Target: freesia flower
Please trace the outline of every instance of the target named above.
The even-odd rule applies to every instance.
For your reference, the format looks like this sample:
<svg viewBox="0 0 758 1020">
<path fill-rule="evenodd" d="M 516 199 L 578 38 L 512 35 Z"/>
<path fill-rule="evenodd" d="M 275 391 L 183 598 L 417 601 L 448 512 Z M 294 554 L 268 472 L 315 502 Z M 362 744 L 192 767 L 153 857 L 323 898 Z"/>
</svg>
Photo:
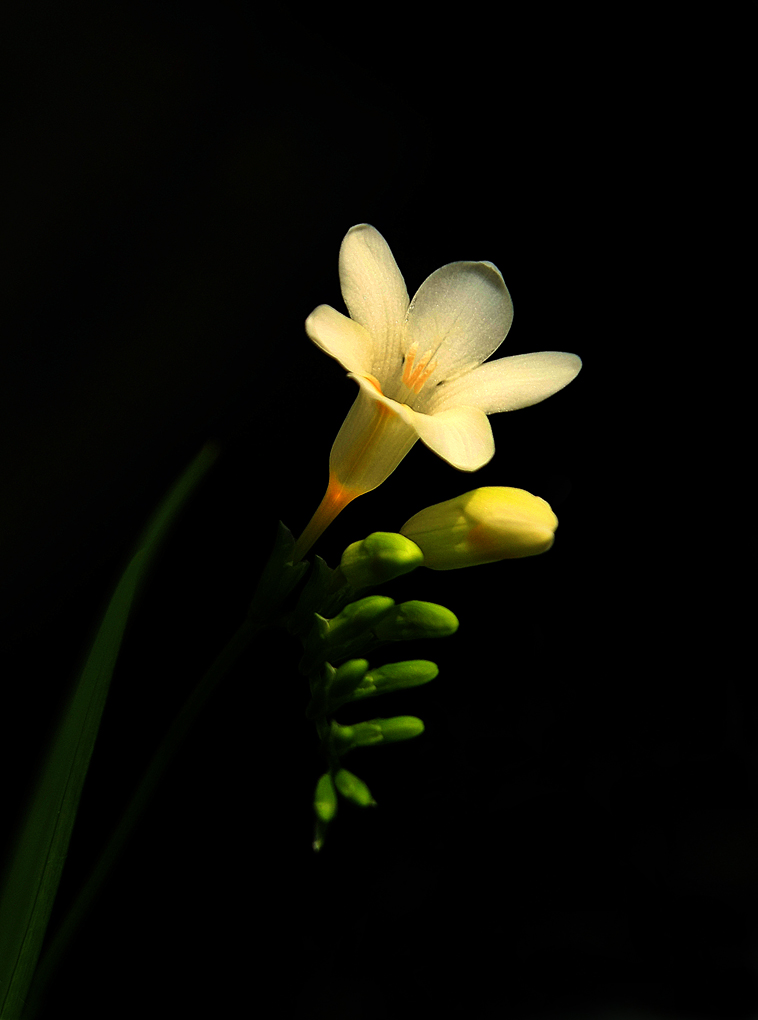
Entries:
<svg viewBox="0 0 758 1020">
<path fill-rule="evenodd" d="M 514 318 L 510 296 L 499 270 L 490 262 L 454 262 L 432 273 L 410 302 L 402 275 L 383 236 L 369 224 L 351 227 L 339 251 L 340 284 L 349 317 L 327 305 L 319 305 L 306 320 L 307 336 L 342 365 L 359 386 L 359 393 L 332 446 L 328 491 L 296 546 L 295 558 L 300 559 L 325 528 L 349 501 L 377 487 L 393 472 L 418 439 L 453 466 L 466 472 L 484 467 L 494 454 L 494 441 L 487 414 L 534 405 L 567 385 L 578 374 L 582 363 L 576 355 L 559 352 L 535 353 L 485 361 L 500 347 Z"/>
<path fill-rule="evenodd" d="M 439 570 L 453 569 L 506 559 L 520 558 L 540 554 L 552 546 L 558 521 L 549 504 L 544 500 L 522 489 L 506 487 L 483 487 L 426 508 L 414 516 L 401 527 L 400 533 L 417 545 L 423 553 L 425 566 Z"/>
</svg>

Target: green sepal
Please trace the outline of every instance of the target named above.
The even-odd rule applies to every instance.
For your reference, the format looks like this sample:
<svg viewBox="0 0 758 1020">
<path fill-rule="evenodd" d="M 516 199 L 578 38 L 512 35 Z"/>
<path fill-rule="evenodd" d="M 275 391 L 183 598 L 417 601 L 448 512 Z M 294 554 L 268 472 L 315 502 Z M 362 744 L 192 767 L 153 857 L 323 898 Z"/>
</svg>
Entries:
<svg viewBox="0 0 758 1020">
<path fill-rule="evenodd" d="M 354 656 L 373 643 L 375 626 L 394 608 L 394 600 L 384 596 L 371 595 L 348 604 L 334 619 L 323 622 L 324 618 L 314 613 L 314 623 L 304 643 L 304 653 L 299 664 L 299 670 L 307 676 L 326 660 L 335 663 Z"/>
<path fill-rule="evenodd" d="M 357 776 L 342 767 L 337 772 L 334 778 L 334 784 L 341 795 L 361 807 L 376 806 L 376 802 L 366 784 Z"/>
<path fill-rule="evenodd" d="M 325 616 L 332 612 L 340 590 L 348 590 L 341 574 L 329 567 L 325 560 L 319 556 L 315 556 L 311 572 L 305 584 L 294 609 L 287 619 L 287 628 L 292 634 L 302 638 L 309 631 L 315 612 Z"/>
<path fill-rule="evenodd" d="M 308 677 L 318 670 L 326 660 L 325 650 L 330 626 L 329 621 L 317 613 L 313 613 L 311 622 L 311 626 L 308 637 L 304 643 L 304 652 L 298 664 L 299 671 Z"/>
<path fill-rule="evenodd" d="M 306 709 L 306 718 L 313 720 L 326 715 L 329 709 L 329 693 L 336 671 L 329 663 L 324 663 L 319 671 L 312 673 L 310 681 L 311 699 Z"/>
<path fill-rule="evenodd" d="M 268 560 L 262 572 L 247 614 L 262 625 L 272 622 L 287 597 L 301 579 L 308 566 L 307 562 L 292 564 L 295 541 L 291 533 L 282 522 L 279 522 L 273 548 Z"/>
</svg>

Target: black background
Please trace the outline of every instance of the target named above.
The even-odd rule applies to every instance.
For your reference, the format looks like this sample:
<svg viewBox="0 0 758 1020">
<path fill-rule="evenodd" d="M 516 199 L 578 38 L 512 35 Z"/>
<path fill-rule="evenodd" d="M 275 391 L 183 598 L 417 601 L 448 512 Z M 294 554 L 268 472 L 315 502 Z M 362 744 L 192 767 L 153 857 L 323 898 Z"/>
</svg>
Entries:
<svg viewBox="0 0 758 1020">
<path fill-rule="evenodd" d="M 382 488 L 347 507 L 316 549 L 333 564 L 347 544 L 375 530 L 394 530 L 422 507 L 481 485 L 518 485 L 549 500 L 561 525 L 547 556 L 460 572 L 419 571 L 387 588 L 388 595 L 442 602 L 460 617 L 459 633 L 439 644 L 421 643 L 385 658 L 432 657 L 441 667 L 432 685 L 388 700 L 377 713 L 421 715 L 427 732 L 409 744 L 356 752 L 351 761 L 380 804 L 368 813 L 343 805 L 323 853 L 313 855 L 310 801 L 319 766 L 294 649 L 278 638 L 245 657 L 216 696 L 167 778 L 51 986 L 46 1015 L 211 1015 L 275 1009 L 319 1018 L 411 1016 L 440 1004 L 469 1017 L 743 1017 L 757 1012 L 755 911 L 757 838 L 753 698 L 728 656 L 712 656 L 717 614 L 694 615 L 705 599 L 702 550 L 677 538 L 684 511 L 673 495 L 687 434 L 656 398 L 672 339 L 670 305 L 649 299 L 678 289 L 661 256 L 676 235 L 677 144 L 690 110 L 659 38 L 631 34 L 622 12 L 612 24 L 567 13 L 493 16 L 476 8 L 410 27 L 403 11 L 370 12 L 354 23 L 332 14 L 258 18 L 244 7 L 82 3 L 20 13 L 9 31 L 3 293 L 2 594 L 10 667 L 2 681 L 3 815 L 11 834 L 41 755 L 132 542 L 161 495 L 208 438 L 223 455 L 177 525 L 130 626 L 113 682 L 61 888 L 59 920 L 119 814 L 141 768 L 202 670 L 237 626 L 280 517 L 297 534 L 324 493 L 329 447 L 354 397 L 354 383 L 304 336 L 303 319 L 322 301 L 341 308 L 336 253 L 348 227 L 368 220 L 386 236 L 412 294 L 431 271 L 456 259 L 489 259 L 501 269 L 515 302 L 515 323 L 500 355 L 550 349 L 579 353 L 585 366 L 575 383 L 542 405 L 492 418 L 497 454 L 476 476 L 461 475 L 419 444 Z"/>
</svg>

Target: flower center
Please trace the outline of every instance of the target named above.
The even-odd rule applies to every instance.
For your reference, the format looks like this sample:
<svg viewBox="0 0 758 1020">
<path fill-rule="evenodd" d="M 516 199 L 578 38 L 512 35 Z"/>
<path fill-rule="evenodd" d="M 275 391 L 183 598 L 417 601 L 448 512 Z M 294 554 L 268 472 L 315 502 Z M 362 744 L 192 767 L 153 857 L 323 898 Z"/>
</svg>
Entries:
<svg viewBox="0 0 758 1020">
<path fill-rule="evenodd" d="M 417 359 L 418 343 L 414 341 L 405 356 L 401 382 L 411 393 L 418 394 L 436 367 L 437 362 L 432 360 L 433 353 L 432 349 L 427 351 Z"/>
</svg>

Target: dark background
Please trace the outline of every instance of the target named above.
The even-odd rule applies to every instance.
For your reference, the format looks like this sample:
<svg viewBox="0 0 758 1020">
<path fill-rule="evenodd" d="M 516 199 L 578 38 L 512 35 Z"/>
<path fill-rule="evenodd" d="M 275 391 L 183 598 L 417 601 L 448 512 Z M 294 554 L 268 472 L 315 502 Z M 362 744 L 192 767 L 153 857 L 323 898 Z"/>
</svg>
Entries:
<svg viewBox="0 0 758 1020">
<path fill-rule="evenodd" d="M 428 729 L 415 743 L 358 752 L 346 763 L 367 781 L 380 806 L 369 813 L 343 805 L 322 855 L 313 856 L 310 801 L 319 766 L 295 649 L 279 638 L 246 656 L 217 695 L 163 785 L 50 989 L 48 1016 L 71 1004 L 79 1015 L 239 1015 L 264 1003 L 318 1018 L 410 1016 L 443 1002 L 457 1015 L 486 1018 L 755 1016 L 757 839 L 753 697 L 727 654 L 713 658 L 714 614 L 701 624 L 703 550 L 672 538 L 684 513 L 671 495 L 686 434 L 656 398 L 672 338 L 670 294 L 680 286 L 662 255 L 679 244 L 677 185 L 693 100 L 681 87 L 660 34 L 632 33 L 622 11 L 612 23 L 571 13 L 465 10 L 412 28 L 401 9 L 349 24 L 334 14 L 258 18 L 247 7 L 80 3 L 17 13 L 6 36 L 2 417 L 1 591 L 9 668 L 2 682 L 3 822 L 11 834 L 37 765 L 125 558 L 154 504 L 208 438 L 220 444 L 222 457 L 176 527 L 124 640 L 60 892 L 61 912 L 94 861 L 151 751 L 204 668 L 237 626 L 280 518 L 298 534 L 325 488 L 329 448 L 356 392 L 340 367 L 307 341 L 302 323 L 321 301 L 339 307 L 338 245 L 352 223 L 370 221 L 387 237 L 411 292 L 443 263 L 484 258 L 500 267 L 515 302 L 515 323 L 500 355 L 555 348 L 580 354 L 585 368 L 572 386 L 539 406 L 491 418 L 498 453 L 476 476 L 461 475 L 418 444 L 385 486 L 348 507 L 317 547 L 329 562 L 371 530 L 394 530 L 422 507 L 481 485 L 517 485 L 548 499 L 561 521 L 554 548 L 544 557 L 449 573 L 416 572 L 386 589 L 392 597 L 437 600 L 459 615 L 460 632 L 440 644 L 420 643 L 384 658 L 432 657 L 441 667 L 433 684 L 377 705 L 377 714 L 420 714 Z"/>
</svg>

